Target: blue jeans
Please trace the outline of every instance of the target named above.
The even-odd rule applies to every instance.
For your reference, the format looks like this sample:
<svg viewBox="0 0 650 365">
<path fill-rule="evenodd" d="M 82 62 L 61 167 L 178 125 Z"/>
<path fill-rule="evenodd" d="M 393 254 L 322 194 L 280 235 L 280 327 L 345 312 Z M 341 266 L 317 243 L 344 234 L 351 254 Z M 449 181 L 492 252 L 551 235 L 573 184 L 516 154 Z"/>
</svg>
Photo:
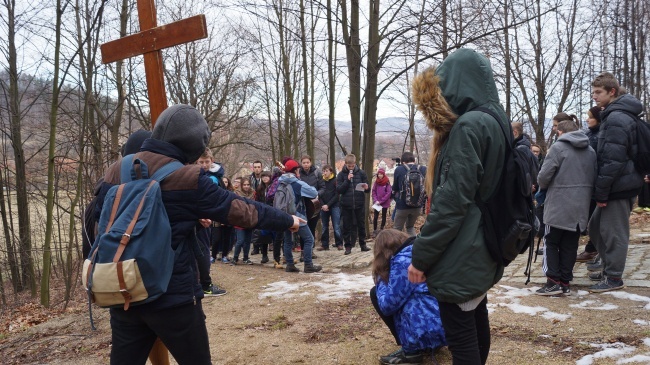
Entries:
<svg viewBox="0 0 650 365">
<path fill-rule="evenodd" d="M 341 213 L 340 208 L 338 205 L 326 211 L 321 210 L 320 215 L 322 223 L 322 229 L 321 242 L 323 248 L 328 248 L 329 244 L 329 223 L 331 218 L 335 241 L 336 246 L 342 246 L 343 244 L 341 235 L 340 220 L 340 215 Z"/>
<path fill-rule="evenodd" d="M 249 254 L 252 235 L 253 230 L 247 229 L 235 229 L 236 233 L 236 239 L 237 237 L 234 254 L 234 259 L 238 259 L 240 251 L 241 251 L 243 247 L 243 260 L 245 261 L 249 259 Z"/>
<path fill-rule="evenodd" d="M 305 265 L 307 266 L 312 265 L 312 250 L 314 242 L 314 238 L 308 226 L 304 225 L 299 227 L 298 234 L 304 243 L 304 247 L 302 251 Z M 284 254 L 287 264 L 294 264 L 292 252 L 293 244 L 293 234 L 289 230 L 285 231 L 284 248 Z"/>
</svg>

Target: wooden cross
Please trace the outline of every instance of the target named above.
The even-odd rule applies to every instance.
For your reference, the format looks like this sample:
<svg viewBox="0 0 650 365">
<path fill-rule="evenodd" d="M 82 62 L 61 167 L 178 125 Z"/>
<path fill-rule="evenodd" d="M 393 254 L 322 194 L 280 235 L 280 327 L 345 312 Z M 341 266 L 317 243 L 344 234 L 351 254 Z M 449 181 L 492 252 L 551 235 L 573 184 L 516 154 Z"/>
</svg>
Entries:
<svg viewBox="0 0 650 365">
<path fill-rule="evenodd" d="M 167 108 L 167 100 L 164 83 L 164 67 L 161 50 L 167 48 L 207 37 L 207 29 L 205 15 L 199 15 L 158 27 L 154 0 L 137 0 L 138 15 L 141 32 L 105 43 L 101 45 L 102 63 L 106 64 L 139 55 L 144 55 L 144 62 L 152 125 L 153 126 L 161 112 Z"/>
</svg>

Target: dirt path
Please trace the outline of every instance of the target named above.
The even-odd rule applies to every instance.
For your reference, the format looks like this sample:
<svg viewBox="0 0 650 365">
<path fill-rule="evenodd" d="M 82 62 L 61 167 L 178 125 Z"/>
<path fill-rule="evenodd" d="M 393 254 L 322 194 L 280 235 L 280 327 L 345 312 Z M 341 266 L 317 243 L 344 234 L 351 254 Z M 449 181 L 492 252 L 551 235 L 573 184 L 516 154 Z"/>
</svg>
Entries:
<svg viewBox="0 0 650 365">
<path fill-rule="evenodd" d="M 216 268 L 216 281 L 230 291 L 226 296 L 204 299 L 213 361 L 217 364 L 376 364 L 379 356 L 397 349 L 389 332 L 375 313 L 366 293 L 371 284 L 367 270 L 352 270 L 336 274 L 291 274 L 261 266 L 230 266 L 218 264 Z M 619 361 L 640 360 L 632 363 L 650 364 L 650 291 L 646 288 L 631 288 L 614 295 L 597 295 L 574 289 L 574 295 L 566 298 L 541 298 L 530 294 L 534 288 L 512 283 L 501 283 L 489 294 L 493 343 L 488 364 L 577 364 L 615 364 Z M 81 304 L 66 313 L 25 330 L 13 332 L 0 341 L 0 356 L 2 364 L 93 364 L 108 363 L 110 336 L 107 312 L 101 309 L 94 310 L 98 331 L 90 331 L 86 310 Z M 449 353 L 445 349 L 435 356 L 439 364 L 451 364 Z M 13 312 L 14 327 L 22 324 L 20 312 Z M 612 355 L 616 357 L 590 359 L 594 356 Z M 424 364 L 435 364 L 428 355 Z M 594 345 L 613 347 L 606 351 Z"/>
</svg>

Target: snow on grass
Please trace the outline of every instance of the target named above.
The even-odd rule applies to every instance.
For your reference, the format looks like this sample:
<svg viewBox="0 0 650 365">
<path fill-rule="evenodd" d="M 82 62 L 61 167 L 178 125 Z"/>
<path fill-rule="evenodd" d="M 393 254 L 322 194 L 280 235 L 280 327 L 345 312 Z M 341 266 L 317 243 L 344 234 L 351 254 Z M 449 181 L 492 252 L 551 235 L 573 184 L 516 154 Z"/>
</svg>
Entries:
<svg viewBox="0 0 650 365">
<path fill-rule="evenodd" d="M 372 278 L 368 275 L 339 273 L 334 275 L 310 275 L 312 281 L 308 281 L 295 283 L 289 283 L 286 281 L 282 281 L 271 283 L 265 287 L 263 291 L 258 296 L 259 299 L 275 297 L 289 298 L 312 293 L 316 294 L 319 300 L 331 300 L 347 298 L 356 293 L 367 293 L 374 285 Z"/>
<path fill-rule="evenodd" d="M 642 340 L 644 345 L 648 347 L 650 347 L 650 338 L 645 338 Z"/>
<path fill-rule="evenodd" d="M 616 362 L 616 364 L 633 364 L 631 363 L 640 364 L 650 364 L 650 354 L 644 354 L 640 355 L 636 355 L 632 357 L 624 359 L 621 359 Z"/>
<path fill-rule="evenodd" d="M 596 348 L 600 348 L 601 350 L 593 354 L 587 355 L 576 361 L 576 365 L 592 365 L 596 359 L 610 358 L 615 359 L 620 358 L 635 351 L 637 348 L 625 344 L 620 342 L 615 343 L 599 344 L 590 344 L 590 346 Z"/>
<path fill-rule="evenodd" d="M 650 325 L 650 322 L 646 321 L 647 320 L 636 319 L 632 321 L 634 322 L 633 323 L 643 326 L 645 326 Z"/>
<path fill-rule="evenodd" d="M 583 301 L 578 304 L 573 304 L 569 305 L 570 307 L 575 308 L 595 310 L 612 310 L 620 308 L 616 305 L 609 303 L 601 303 L 600 301 L 594 300 L 586 300 L 584 301 Z"/>
<path fill-rule="evenodd" d="M 505 285 L 499 285 L 492 289 L 493 293 L 491 297 L 492 301 L 496 300 L 500 302 L 489 308 L 489 311 L 493 311 L 499 307 L 505 307 L 516 313 L 529 314 L 527 315 L 534 316 L 539 315 L 543 318 L 550 320 L 564 321 L 571 317 L 571 314 L 563 314 L 550 311 L 548 308 L 540 306 L 528 306 L 521 303 L 520 298 L 533 295 L 539 287 L 523 288 L 518 288 Z M 549 297 L 548 300 L 559 299 L 555 298 Z"/>
<path fill-rule="evenodd" d="M 639 294 L 634 294 L 623 291 L 613 291 L 609 292 L 601 293 L 604 294 L 614 296 L 615 298 L 631 300 L 631 301 L 646 302 L 644 309 L 650 310 L 650 297 L 638 295 Z"/>
</svg>

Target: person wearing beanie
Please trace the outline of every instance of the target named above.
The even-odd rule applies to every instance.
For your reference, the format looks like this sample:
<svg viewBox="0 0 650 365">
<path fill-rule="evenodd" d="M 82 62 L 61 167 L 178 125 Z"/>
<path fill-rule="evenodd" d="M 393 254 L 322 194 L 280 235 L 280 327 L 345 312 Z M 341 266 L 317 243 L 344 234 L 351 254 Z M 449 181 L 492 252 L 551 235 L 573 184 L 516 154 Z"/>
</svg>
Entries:
<svg viewBox="0 0 650 365">
<path fill-rule="evenodd" d="M 152 132 L 143 129 L 139 129 L 130 135 L 126 143 L 122 147 L 121 155 L 124 156 L 132 154 L 139 152 L 142 145 L 144 141 L 152 136 Z"/>
<path fill-rule="evenodd" d="M 126 311 L 122 308 L 110 308 L 110 319 L 112 334 L 111 364 L 145 364 L 150 350 L 157 337 L 161 339 L 179 364 L 211 364 L 208 334 L 201 302 L 204 294 L 196 274 L 196 261 L 193 251 L 197 244 L 195 232 L 201 218 L 246 228 L 279 229 L 297 231 L 301 221 L 298 217 L 290 215 L 263 204 L 239 197 L 225 189 L 219 188 L 197 164 L 193 164 L 205 150 L 211 136 L 206 121 L 194 107 L 187 105 L 176 105 L 167 109 L 159 116 L 151 137 L 145 140 L 139 152 L 134 156 L 147 166 L 149 173 L 153 174 L 163 166 L 176 159 L 186 165 L 171 173 L 160 185 L 162 201 L 167 212 L 172 233 L 172 249 L 176 250 L 173 271 L 165 293 L 155 300 L 145 304 L 133 306 Z M 98 203 L 95 213 L 98 220 L 102 209 L 104 198 L 111 187 L 120 184 L 121 163 L 117 161 L 107 169 L 98 197 Z"/>
<path fill-rule="evenodd" d="M 372 188 L 373 214 L 374 214 L 373 221 L 373 238 L 378 234 L 377 225 L 380 211 L 376 209 L 380 207 L 382 216 L 381 227 L 380 225 L 382 231 L 385 227 L 387 211 L 391 203 L 391 198 L 392 188 L 389 180 L 385 173 L 385 170 L 380 168 L 377 173 L 375 182 Z"/>
<path fill-rule="evenodd" d="M 300 165 L 294 159 L 289 159 L 284 164 L 285 168 L 285 172 L 279 179 L 279 184 L 287 184 L 293 189 L 296 207 L 296 215 L 305 220 L 300 223 L 298 234 L 304 243 L 304 248 L 302 252 L 304 260 L 304 273 L 311 273 L 320 271 L 323 267 L 313 264 L 312 257 L 312 250 L 314 242 L 314 238 L 307 224 L 306 214 L 306 210 L 303 198 L 311 199 L 317 197 L 317 193 L 316 189 L 299 179 L 300 175 L 299 169 Z M 286 272 L 299 272 L 299 270 L 295 265 L 292 253 L 293 244 L 293 240 L 291 232 L 285 230 L 284 241 L 284 255 L 287 263 L 285 269 Z"/>
</svg>

